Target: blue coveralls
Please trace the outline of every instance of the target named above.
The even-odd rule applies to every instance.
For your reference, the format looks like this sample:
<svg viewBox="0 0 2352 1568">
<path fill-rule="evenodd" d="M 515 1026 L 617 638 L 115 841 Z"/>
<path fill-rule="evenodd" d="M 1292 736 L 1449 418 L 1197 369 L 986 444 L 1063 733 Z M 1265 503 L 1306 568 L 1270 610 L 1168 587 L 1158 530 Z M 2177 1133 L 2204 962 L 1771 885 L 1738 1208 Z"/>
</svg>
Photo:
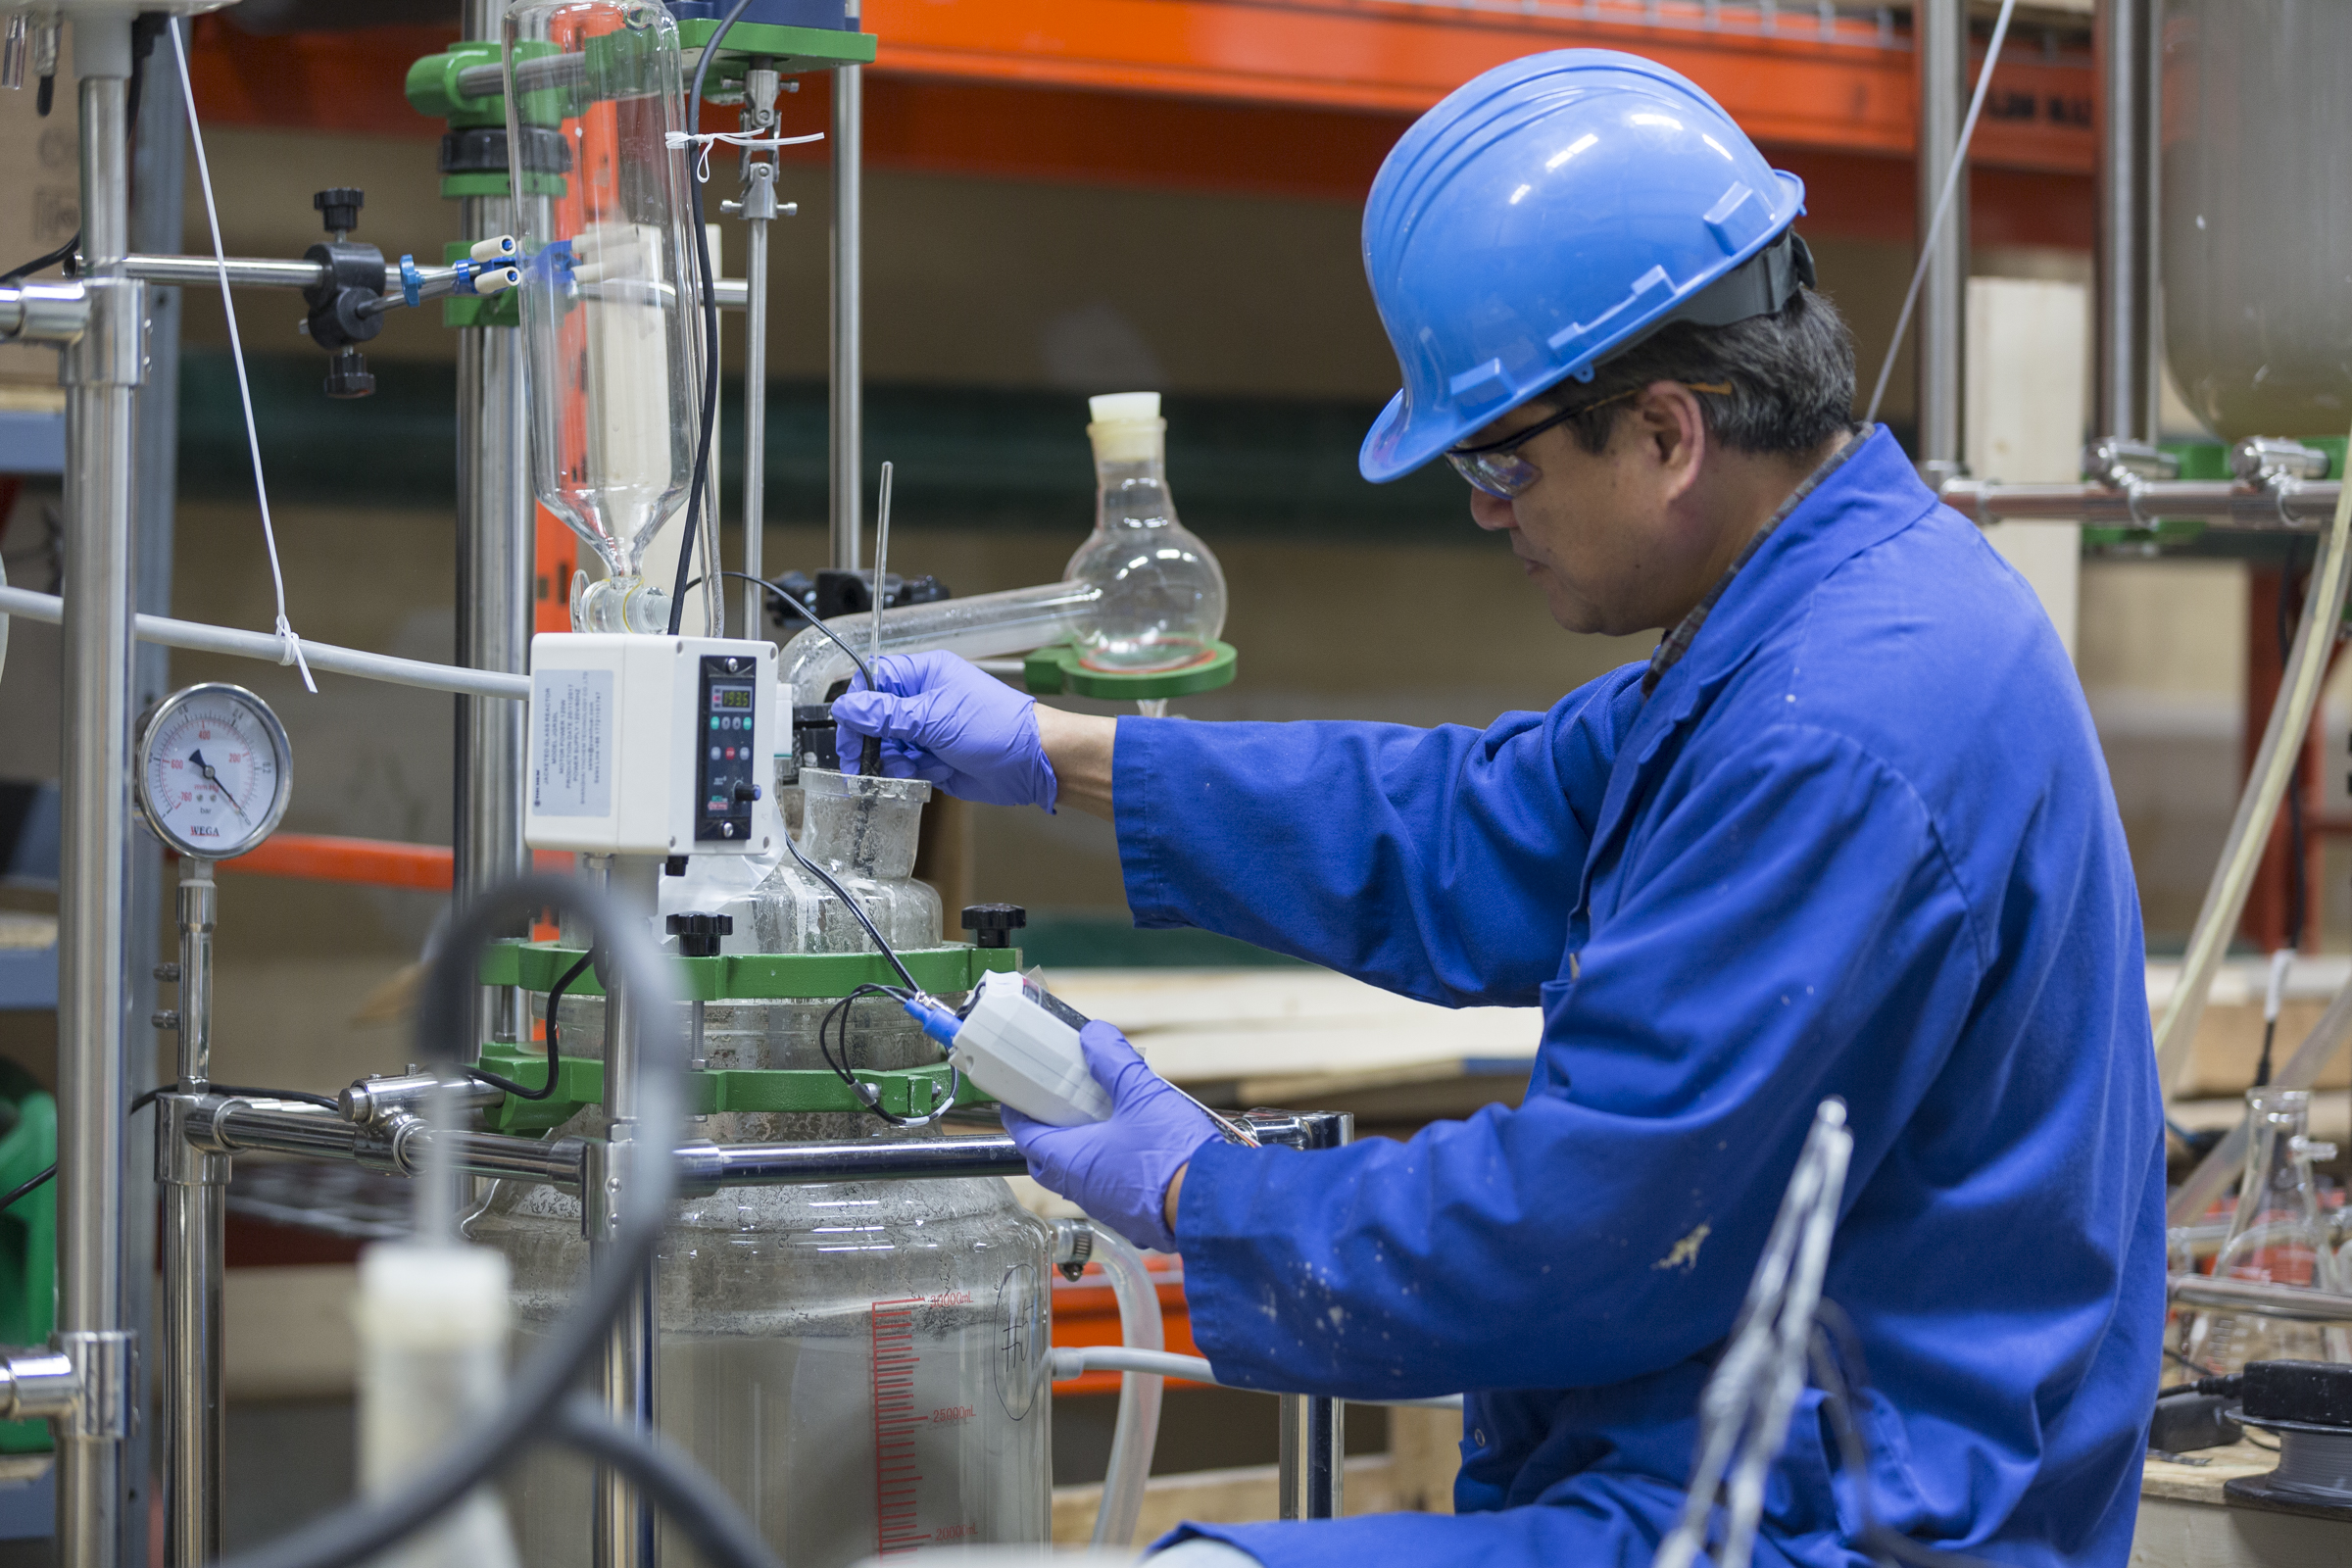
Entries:
<svg viewBox="0 0 2352 1568">
<path fill-rule="evenodd" d="M 1127 893 L 1139 925 L 1210 928 L 1444 1005 L 1541 1004 L 1544 1033 L 1524 1104 L 1318 1154 L 1209 1146 L 1193 1159 L 1177 1216 L 1195 1337 L 1223 1380 L 1357 1398 L 1469 1391 L 1456 1516 L 1384 1515 L 1330 1522 L 1199 1527 L 1274 1564 L 1645 1564 L 1682 1502 L 1701 1386 L 1732 1323 L 1818 1101 L 1842 1096 L 1856 1142 L 1825 1292 L 1850 1315 L 1867 1356 L 1868 1501 L 1879 1521 L 1926 1543 L 2015 1563 L 2124 1564 L 2129 1551 L 2163 1314 L 2163 1148 L 2133 877 L 2099 747 L 2075 674 L 2031 590 L 1963 518 L 1935 502 L 1884 428 L 1786 519 L 1726 589 L 1690 649 L 1644 701 L 1636 664 L 1488 728 L 1122 721 L 1116 741 L 1115 812 Z M 1854 1565 L 1865 1501 L 1839 1470 L 1833 1431 L 1808 1392 L 1770 1488 L 1759 1562 Z"/>
</svg>

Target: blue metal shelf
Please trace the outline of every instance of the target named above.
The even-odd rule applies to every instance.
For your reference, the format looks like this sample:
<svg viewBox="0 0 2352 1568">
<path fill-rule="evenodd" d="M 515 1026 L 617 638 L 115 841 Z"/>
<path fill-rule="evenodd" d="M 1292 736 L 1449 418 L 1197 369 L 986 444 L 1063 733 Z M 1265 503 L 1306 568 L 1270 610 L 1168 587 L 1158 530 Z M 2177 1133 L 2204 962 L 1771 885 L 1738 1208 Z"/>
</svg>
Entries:
<svg viewBox="0 0 2352 1568">
<path fill-rule="evenodd" d="M 0 473 L 21 474 L 62 474 L 65 455 L 65 422 L 63 414 L 0 410 Z"/>
<path fill-rule="evenodd" d="M 0 1010 L 31 1010 L 54 1009 L 58 1002 L 57 950 L 52 948 L 0 950 Z"/>
</svg>

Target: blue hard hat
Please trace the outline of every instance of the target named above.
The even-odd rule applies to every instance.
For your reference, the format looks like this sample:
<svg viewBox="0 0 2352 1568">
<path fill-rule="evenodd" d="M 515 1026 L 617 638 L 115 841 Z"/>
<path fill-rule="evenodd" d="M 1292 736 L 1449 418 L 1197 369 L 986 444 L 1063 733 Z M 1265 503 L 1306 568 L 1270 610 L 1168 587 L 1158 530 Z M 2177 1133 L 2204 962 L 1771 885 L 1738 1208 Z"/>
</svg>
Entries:
<svg viewBox="0 0 2352 1568">
<path fill-rule="evenodd" d="M 1570 377 L 1590 381 L 1598 362 L 1675 318 L 1720 324 L 1780 307 L 1812 267 L 1788 227 L 1802 209 L 1803 182 L 1772 168 L 1722 108 L 1685 76 L 1637 55 L 1593 48 L 1535 54 L 1487 72 L 1451 93 L 1411 126 L 1385 160 L 1367 203 L 1362 239 L 1367 276 L 1405 381 L 1365 437 L 1358 462 L 1365 478 L 1382 483 L 1415 468 L 1511 409 Z"/>
</svg>

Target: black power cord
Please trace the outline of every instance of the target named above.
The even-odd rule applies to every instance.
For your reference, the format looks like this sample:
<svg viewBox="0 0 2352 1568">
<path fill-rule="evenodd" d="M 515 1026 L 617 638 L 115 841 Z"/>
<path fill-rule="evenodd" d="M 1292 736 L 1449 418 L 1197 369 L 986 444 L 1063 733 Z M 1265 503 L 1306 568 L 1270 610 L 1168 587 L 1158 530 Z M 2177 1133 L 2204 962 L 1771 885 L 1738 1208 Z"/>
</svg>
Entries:
<svg viewBox="0 0 2352 1568">
<path fill-rule="evenodd" d="M 674 638 L 680 633 L 697 534 L 705 498 L 706 474 L 712 441 L 719 388 L 718 319 L 701 179 L 696 175 L 689 142 L 687 169 L 705 328 L 706 364 L 696 455 L 685 516 L 687 532 L 681 543 L 666 633 Z M 751 0 L 736 0 L 702 50 L 689 94 L 689 136 L 699 136 L 705 81 L 727 33 L 749 6 Z"/>
<path fill-rule="evenodd" d="M 768 1548 L 756 1528 L 719 1485 L 658 1432 L 639 1433 L 622 1428 L 589 1397 L 575 1394 L 556 1408 L 554 1436 L 564 1444 L 626 1475 L 673 1518 L 710 1568 L 783 1568 L 780 1559 Z"/>
<path fill-rule="evenodd" d="M 761 587 L 835 644 L 866 679 L 867 690 L 879 690 L 873 670 L 851 644 L 796 598 L 773 583 L 745 572 L 724 569 L 719 574 L 722 579 L 733 578 Z M 698 585 L 702 579 L 698 578 L 685 585 L 686 590 Z"/>
<path fill-rule="evenodd" d="M 550 990 L 547 1004 L 547 1069 L 543 1084 L 535 1090 L 477 1066 L 466 1069 L 469 1077 L 504 1091 L 512 1098 L 531 1102 L 546 1101 L 555 1093 L 560 1078 L 561 1051 L 558 1013 L 564 995 L 598 958 L 598 953 L 593 948 L 565 970 Z"/>
</svg>

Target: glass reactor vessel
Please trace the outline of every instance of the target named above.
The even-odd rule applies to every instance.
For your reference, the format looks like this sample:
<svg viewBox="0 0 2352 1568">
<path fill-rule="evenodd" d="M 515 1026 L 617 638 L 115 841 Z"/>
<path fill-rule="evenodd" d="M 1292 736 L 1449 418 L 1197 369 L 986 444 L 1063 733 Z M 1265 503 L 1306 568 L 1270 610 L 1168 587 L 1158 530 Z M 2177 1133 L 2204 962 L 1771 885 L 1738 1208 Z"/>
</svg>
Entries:
<svg viewBox="0 0 2352 1568">
<path fill-rule="evenodd" d="M 1050 1229 L 1018 1206 L 1006 1182 L 994 1179 L 731 1188 L 680 1200 L 656 1263 L 660 1333 L 655 1403 L 661 1428 L 719 1480 L 793 1568 L 838 1568 L 874 1554 L 971 1544 L 1045 1544 L 1050 1540 Z M 939 896 L 911 875 L 927 783 L 802 770 L 803 852 L 837 877 L 903 953 L 943 946 Z M 551 1187 L 502 1181 L 467 1225 L 468 1236 L 504 1250 L 514 1270 L 517 1331 L 526 1342 L 570 1307 L 588 1258 L 577 1199 Z M 739 912 L 728 952 L 870 953 L 871 944 L 834 896 L 788 855 L 751 894 L 706 883 Z M 543 1446 L 514 1469 L 506 1486 L 519 1548 L 533 1568 L 587 1568 L 591 1560 L 592 1472 L 582 1459 Z M 816 1030 L 834 1000 L 706 1003 L 697 1055 L 709 1070 L 824 1069 Z M 939 1129 L 899 1129 L 862 1112 L 715 1113 L 698 1118 L 689 1132 L 721 1143 L 936 1139 Z M 858 1070 L 933 1064 L 940 1053 L 897 1005 L 872 999 L 853 1006 L 839 1042 Z M 564 1055 L 602 1053 L 604 1002 L 565 998 L 560 1019 Z M 603 1112 L 591 1106 L 564 1130 L 597 1137 Z M 687 1561 L 693 1548 L 663 1525 L 662 1554 Z"/>
<path fill-rule="evenodd" d="M 532 0 L 508 12 L 504 25 L 510 172 L 521 253 L 519 288 L 533 481 L 538 499 L 593 548 L 607 574 L 603 580 L 574 579 L 571 608 L 575 631 L 663 632 L 669 615 L 668 589 L 642 576 L 647 547 L 687 497 L 699 421 L 703 354 L 693 259 L 685 106 L 677 29 L 664 7 L 642 0 Z"/>
</svg>

